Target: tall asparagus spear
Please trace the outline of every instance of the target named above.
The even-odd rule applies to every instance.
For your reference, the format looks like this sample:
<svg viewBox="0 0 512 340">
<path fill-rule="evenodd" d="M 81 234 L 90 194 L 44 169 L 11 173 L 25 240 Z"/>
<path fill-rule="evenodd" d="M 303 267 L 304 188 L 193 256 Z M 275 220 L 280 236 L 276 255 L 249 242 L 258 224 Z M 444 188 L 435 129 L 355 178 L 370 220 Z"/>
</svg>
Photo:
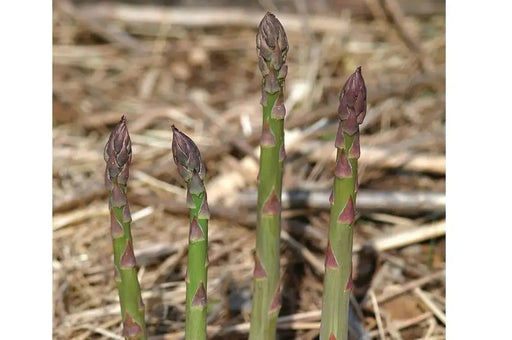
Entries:
<svg viewBox="0 0 512 340">
<path fill-rule="evenodd" d="M 348 340 L 348 333 L 349 298 L 352 288 L 352 259 L 353 225 L 355 217 L 354 209 L 358 187 L 357 167 L 360 154 L 360 142 L 359 125 L 363 122 L 366 112 L 366 89 L 360 66 L 345 83 L 340 96 L 340 103 L 338 111 L 340 121 L 335 142 L 337 153 L 333 193 L 331 197 L 331 207 L 330 222 L 325 262 L 324 290 L 320 336 L 320 340 Z"/>
<path fill-rule="evenodd" d="M 109 191 L 109 205 L 111 220 L 111 234 L 113 241 L 115 273 L 115 280 L 119 294 L 123 326 L 123 336 L 127 339 L 147 340 L 145 320 L 145 306 L 142 300 L 140 288 L 137 276 L 136 264 L 130 227 L 131 221 L 131 216 L 126 194 L 127 183 L 129 175 L 129 167 L 132 155 L 130 138 L 126 124 L 126 118 L 123 114 L 122 119 L 113 130 L 106 144 L 104 151 L 104 158 L 106 162 L 105 181 L 106 187 Z"/>
<path fill-rule="evenodd" d="M 260 143 L 260 170 L 258 178 L 258 216 L 254 276 L 254 286 L 249 340 L 264 340 L 275 339 L 277 317 L 281 306 L 280 289 L 280 264 L 279 260 L 280 248 L 281 199 L 282 185 L 283 163 L 285 157 L 284 140 L 284 119 L 285 115 L 284 96 L 284 84 L 287 71 L 286 59 L 288 48 L 287 36 L 279 20 L 272 14 L 267 12 L 260 24 L 256 39 L 258 59 L 258 65 L 263 77 L 261 103 L 263 107 L 263 116 L 262 133 Z"/>
<path fill-rule="evenodd" d="M 190 209 L 190 219 L 189 242 L 186 284 L 186 315 L 185 336 L 187 340 L 199 340 L 206 339 L 207 285 L 207 270 L 208 262 L 207 253 L 208 231 L 208 220 L 210 216 L 204 184 L 205 174 L 205 166 L 201 159 L 199 149 L 192 140 L 173 125 L 172 127 L 173 133 L 172 149 L 174 162 L 176 163 L 179 173 L 186 183 L 187 187 L 187 203 Z"/>
</svg>

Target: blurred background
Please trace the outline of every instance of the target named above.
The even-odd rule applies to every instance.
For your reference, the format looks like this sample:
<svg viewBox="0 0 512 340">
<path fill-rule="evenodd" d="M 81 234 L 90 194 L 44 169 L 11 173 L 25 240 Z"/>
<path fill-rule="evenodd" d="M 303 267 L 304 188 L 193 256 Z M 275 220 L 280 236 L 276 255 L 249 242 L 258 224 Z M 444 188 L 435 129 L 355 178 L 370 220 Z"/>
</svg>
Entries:
<svg viewBox="0 0 512 340">
<path fill-rule="evenodd" d="M 361 128 L 360 189 L 354 243 L 353 339 L 445 339 L 445 221 L 445 3 L 438 0 L 201 1 L 197 0 L 84 1 L 53 0 L 53 261 L 54 339 L 122 339 L 119 308 L 113 276 L 112 253 L 106 192 L 103 183 L 104 168 L 103 149 L 112 127 L 126 114 L 134 152 L 127 192 L 134 220 L 132 232 L 151 339 L 179 339 L 183 334 L 188 221 L 184 185 L 171 158 L 172 123 L 196 141 L 207 166 L 207 192 L 212 213 L 209 236 L 209 339 L 247 339 L 255 239 L 256 178 L 258 170 L 258 142 L 261 125 L 261 76 L 257 67 L 255 36 L 259 22 L 268 9 L 282 21 L 290 44 L 286 85 L 286 159 L 284 176 L 282 253 L 283 305 L 278 326 L 280 339 L 317 339 L 320 317 L 324 255 L 329 217 L 328 199 L 333 178 L 339 92 L 347 77 L 360 65 L 368 91 L 368 113 Z"/>
</svg>

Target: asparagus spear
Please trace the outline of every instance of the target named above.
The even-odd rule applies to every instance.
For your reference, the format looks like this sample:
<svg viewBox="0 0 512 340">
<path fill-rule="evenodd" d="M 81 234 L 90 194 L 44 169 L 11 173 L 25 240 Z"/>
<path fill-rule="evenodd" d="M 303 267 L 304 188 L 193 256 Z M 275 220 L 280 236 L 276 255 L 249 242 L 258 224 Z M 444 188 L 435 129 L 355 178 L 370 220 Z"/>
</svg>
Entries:
<svg viewBox="0 0 512 340">
<path fill-rule="evenodd" d="M 205 166 L 201 159 L 199 149 L 192 140 L 173 125 L 172 127 L 173 133 L 172 149 L 174 162 L 176 163 L 179 173 L 186 183 L 187 189 L 187 203 L 190 209 L 190 219 L 189 242 L 186 284 L 186 315 L 185 336 L 186 340 L 199 340 L 206 339 L 207 285 L 207 270 L 208 262 L 207 253 L 208 231 L 208 220 L 210 216 L 204 184 L 205 174 Z"/>
<path fill-rule="evenodd" d="M 324 290 L 320 336 L 320 340 L 348 340 L 349 299 L 352 289 L 352 257 L 353 227 L 355 216 L 354 210 L 358 188 L 357 169 L 360 147 L 359 124 L 361 124 L 366 114 L 366 89 L 360 66 L 345 83 L 340 96 L 340 103 L 338 111 L 340 121 L 335 142 L 337 153 L 333 193 L 331 197 L 331 207 L 330 222 L 325 262 Z"/>
<path fill-rule="evenodd" d="M 286 34 L 279 20 L 268 11 L 260 23 L 256 39 L 258 65 L 263 77 L 261 103 L 263 107 L 263 116 L 262 133 L 260 143 L 260 172 L 258 178 L 258 212 L 257 235 L 255 258 L 253 297 L 249 340 L 264 340 L 275 339 L 277 317 L 281 306 L 280 289 L 280 268 L 279 263 L 280 244 L 281 202 L 283 163 L 285 157 L 284 140 L 284 119 L 285 115 L 284 96 L 284 84 L 287 71 L 286 59 L 288 48 L 288 44 Z"/>
<path fill-rule="evenodd" d="M 119 294 L 123 326 L 123 336 L 127 339 L 133 339 L 142 340 L 147 339 L 145 320 L 145 306 L 142 300 L 140 288 L 137 276 L 136 264 L 130 227 L 131 221 L 131 216 L 126 194 L 127 184 L 129 173 L 129 167 L 132 155 L 130 138 L 126 124 L 126 118 L 123 114 L 122 119 L 113 130 L 106 144 L 104 151 L 104 158 L 106 163 L 105 180 L 106 187 L 109 191 L 109 205 L 111 220 L 111 231 L 114 252 L 115 278 L 116 284 Z"/>
</svg>

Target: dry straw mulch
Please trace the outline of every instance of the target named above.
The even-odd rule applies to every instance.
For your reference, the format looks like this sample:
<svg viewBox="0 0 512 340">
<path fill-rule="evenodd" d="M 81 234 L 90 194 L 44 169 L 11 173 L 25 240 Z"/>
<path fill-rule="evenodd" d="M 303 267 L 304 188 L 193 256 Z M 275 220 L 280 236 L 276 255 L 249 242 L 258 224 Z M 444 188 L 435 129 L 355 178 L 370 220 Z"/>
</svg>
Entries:
<svg viewBox="0 0 512 340">
<path fill-rule="evenodd" d="M 121 339 L 120 316 L 113 276 L 112 255 L 106 194 L 103 184 L 104 163 L 102 153 L 109 131 L 125 113 L 134 148 L 128 194 L 134 220 L 132 228 L 149 330 L 154 339 L 178 339 L 184 328 L 184 282 L 188 228 L 183 185 L 172 162 L 170 125 L 175 124 L 197 142 L 207 166 L 207 189 L 212 213 L 209 250 L 209 339 L 243 339 L 247 337 L 255 239 L 255 193 L 258 168 L 258 138 L 261 126 L 260 83 L 254 44 L 257 24 L 264 14 L 263 10 L 238 8 L 139 7 L 116 2 L 75 4 L 57 0 L 54 5 L 53 92 L 53 192 L 54 196 L 53 259 L 54 339 Z M 288 60 L 286 138 L 288 156 L 285 167 L 284 188 L 288 200 L 283 216 L 282 267 L 284 292 L 279 331 L 282 339 L 316 339 L 321 309 L 323 260 L 328 222 L 328 196 L 333 177 L 336 118 L 339 91 L 348 75 L 361 64 L 368 90 L 368 112 L 361 139 L 359 218 L 355 232 L 355 310 L 361 323 L 374 338 L 411 339 L 445 339 L 444 265 L 445 109 L 444 80 L 445 54 L 444 13 L 410 15 L 396 0 L 364 1 L 367 15 L 353 16 L 349 10 L 310 13 L 297 2 L 298 11 L 275 11 L 287 31 L 290 48 Z"/>
</svg>

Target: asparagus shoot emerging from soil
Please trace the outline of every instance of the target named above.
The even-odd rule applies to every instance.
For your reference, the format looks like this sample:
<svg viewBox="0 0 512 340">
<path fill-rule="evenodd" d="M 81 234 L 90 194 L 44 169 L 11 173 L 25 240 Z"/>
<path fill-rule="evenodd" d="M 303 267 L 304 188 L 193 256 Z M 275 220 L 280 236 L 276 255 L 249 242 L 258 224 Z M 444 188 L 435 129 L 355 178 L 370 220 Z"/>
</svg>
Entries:
<svg viewBox="0 0 512 340">
<path fill-rule="evenodd" d="M 199 150 L 195 143 L 187 136 L 172 125 L 173 134 L 172 149 L 174 162 L 176 163 L 179 173 L 186 183 L 187 189 L 187 203 L 190 209 L 189 244 L 186 283 L 186 315 L 185 336 L 186 340 L 199 340 L 206 339 L 207 311 L 207 269 L 208 263 L 207 252 L 209 211 L 206 192 L 204 185 L 205 173 L 205 166 L 201 159 Z"/>
<path fill-rule="evenodd" d="M 105 184 L 109 192 L 109 207 L 111 219 L 111 234 L 113 242 L 114 256 L 114 272 L 116 285 L 119 293 L 123 327 L 123 336 L 127 339 L 133 339 L 142 340 L 147 339 L 145 320 L 145 306 L 142 300 L 137 274 L 133 243 L 130 227 L 131 221 L 131 216 L 126 194 L 127 183 L 129 175 L 129 167 L 132 155 L 130 138 L 127 128 L 125 115 L 112 131 L 104 150 L 104 158 L 106 163 Z"/>
<path fill-rule="evenodd" d="M 280 264 L 279 259 L 280 247 L 281 202 L 283 163 L 285 158 L 284 139 L 284 119 L 285 115 L 284 96 L 284 84 L 287 71 L 286 58 L 288 50 L 287 36 L 279 20 L 272 13 L 267 13 L 261 21 L 256 38 L 258 65 L 263 77 L 261 103 L 263 107 L 263 116 L 262 133 L 260 141 L 260 169 L 258 179 L 258 215 L 254 275 L 254 282 L 251 317 L 250 333 L 249 340 L 264 340 L 275 339 L 277 317 L 281 306 L 280 287 Z"/>
<path fill-rule="evenodd" d="M 336 137 L 335 144 L 337 151 L 333 192 L 331 198 L 331 205 L 330 222 L 325 262 L 324 290 L 320 336 L 320 340 L 348 340 L 348 333 L 349 300 L 352 289 L 352 256 L 353 228 L 355 216 L 354 210 L 358 186 L 358 176 L 357 169 L 360 152 L 360 141 L 359 126 L 362 122 L 366 113 L 366 89 L 360 66 L 345 83 L 340 96 L 340 103 L 338 111 L 340 121 Z"/>
</svg>

